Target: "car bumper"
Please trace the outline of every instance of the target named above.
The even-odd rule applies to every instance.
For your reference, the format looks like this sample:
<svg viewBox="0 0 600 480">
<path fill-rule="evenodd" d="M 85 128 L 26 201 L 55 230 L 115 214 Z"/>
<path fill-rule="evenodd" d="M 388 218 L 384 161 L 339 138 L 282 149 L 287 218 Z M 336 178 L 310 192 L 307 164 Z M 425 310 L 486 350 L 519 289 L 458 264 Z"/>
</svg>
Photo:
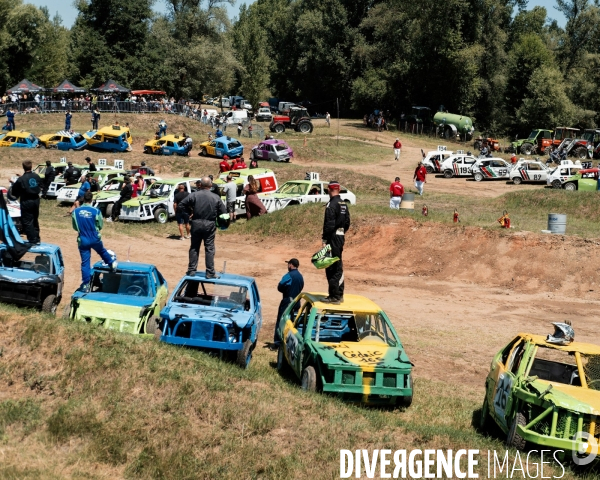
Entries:
<svg viewBox="0 0 600 480">
<path fill-rule="evenodd" d="M 235 351 L 242 350 L 244 343 L 242 340 L 242 330 L 235 336 L 223 325 L 219 323 L 205 320 L 196 320 L 185 317 L 178 320 L 166 320 L 165 323 L 166 328 L 164 333 L 160 338 L 161 342 L 177 345 L 207 349 Z"/>
<path fill-rule="evenodd" d="M 413 392 L 410 372 L 400 372 L 396 371 L 388 372 L 381 370 L 371 372 L 349 369 L 337 369 L 333 370 L 326 370 L 325 376 L 321 377 L 324 392 L 336 394 L 346 401 L 351 403 L 372 404 L 395 404 L 398 398 L 412 396 Z"/>
</svg>

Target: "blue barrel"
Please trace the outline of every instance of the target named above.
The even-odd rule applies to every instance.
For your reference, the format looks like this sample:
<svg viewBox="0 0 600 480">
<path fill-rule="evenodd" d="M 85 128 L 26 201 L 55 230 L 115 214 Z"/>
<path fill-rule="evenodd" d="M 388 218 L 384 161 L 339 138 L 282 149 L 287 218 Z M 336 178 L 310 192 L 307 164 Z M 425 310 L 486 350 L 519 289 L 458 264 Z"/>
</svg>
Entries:
<svg viewBox="0 0 600 480">
<path fill-rule="evenodd" d="M 414 206 L 415 194 L 413 193 L 404 193 L 400 206 L 400 209 L 404 209 L 410 211 L 414 211 Z"/>
<path fill-rule="evenodd" d="M 553 234 L 566 234 L 567 215 L 565 214 L 550 213 L 548 216 L 548 230 Z"/>
</svg>

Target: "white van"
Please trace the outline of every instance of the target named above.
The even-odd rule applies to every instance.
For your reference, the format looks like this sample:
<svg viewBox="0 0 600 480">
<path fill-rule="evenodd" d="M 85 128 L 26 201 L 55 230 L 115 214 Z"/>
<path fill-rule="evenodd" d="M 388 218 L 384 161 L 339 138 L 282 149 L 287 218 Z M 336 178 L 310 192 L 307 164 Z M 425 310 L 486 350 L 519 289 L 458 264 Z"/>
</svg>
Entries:
<svg viewBox="0 0 600 480">
<path fill-rule="evenodd" d="M 235 124 L 246 121 L 248 118 L 248 110 L 233 110 L 225 113 L 225 120 L 228 125 Z"/>
</svg>

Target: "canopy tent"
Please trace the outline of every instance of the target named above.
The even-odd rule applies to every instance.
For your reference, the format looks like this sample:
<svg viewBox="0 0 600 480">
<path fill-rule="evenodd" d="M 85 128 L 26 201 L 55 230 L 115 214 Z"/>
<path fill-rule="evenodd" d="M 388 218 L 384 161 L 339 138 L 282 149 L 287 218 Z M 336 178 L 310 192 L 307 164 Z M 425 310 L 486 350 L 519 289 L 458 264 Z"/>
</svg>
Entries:
<svg viewBox="0 0 600 480">
<path fill-rule="evenodd" d="M 6 93 L 10 94 L 17 93 L 34 93 L 44 91 L 43 87 L 41 87 L 33 83 L 26 79 L 24 79 L 13 87 L 7 90 Z"/>
<path fill-rule="evenodd" d="M 133 95 L 165 95 L 166 93 L 165 91 L 155 90 L 132 90 L 131 93 Z"/>
<path fill-rule="evenodd" d="M 122 86 L 113 80 L 110 79 L 97 88 L 92 90 L 96 91 L 100 93 L 129 93 L 130 89 Z"/>
<path fill-rule="evenodd" d="M 71 82 L 65 79 L 57 86 L 50 90 L 56 93 L 85 93 L 86 91 L 85 89 L 76 86 Z"/>
</svg>

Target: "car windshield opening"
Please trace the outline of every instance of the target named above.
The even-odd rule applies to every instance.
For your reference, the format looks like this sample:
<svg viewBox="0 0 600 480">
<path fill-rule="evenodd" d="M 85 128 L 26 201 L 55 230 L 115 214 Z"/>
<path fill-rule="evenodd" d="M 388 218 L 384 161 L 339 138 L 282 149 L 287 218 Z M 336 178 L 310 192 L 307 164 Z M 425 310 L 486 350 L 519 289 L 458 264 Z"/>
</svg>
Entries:
<svg viewBox="0 0 600 480">
<path fill-rule="evenodd" d="M 241 143 L 237 141 L 233 141 L 229 143 L 229 150 L 235 149 L 236 148 L 241 147 Z"/>
<path fill-rule="evenodd" d="M 149 297 L 149 280 L 148 275 L 140 273 L 116 271 L 116 272 L 95 271 L 92 280 L 91 292 L 98 292 L 121 295 L 128 295 L 144 297 Z"/>
<path fill-rule="evenodd" d="M 285 151 L 289 150 L 288 149 L 287 145 L 282 144 L 278 144 L 274 146 L 276 151 L 280 152 Z"/>
<path fill-rule="evenodd" d="M 356 312 L 352 313 L 331 311 L 327 310 L 319 314 L 315 323 L 312 334 L 313 339 L 318 339 L 318 341 L 337 343 L 342 341 L 355 342 L 366 341 L 384 343 L 390 346 L 397 346 L 396 341 L 381 313 L 366 313 Z"/>
<path fill-rule="evenodd" d="M 292 195 L 305 195 L 308 189 L 309 185 L 305 183 L 288 182 L 282 186 L 278 193 Z"/>
<path fill-rule="evenodd" d="M 170 192 L 171 188 L 172 190 L 172 185 L 155 183 L 143 194 L 148 196 L 150 195 L 154 192 L 155 193 L 159 196 L 165 195 Z"/>
<path fill-rule="evenodd" d="M 575 386 L 582 386 L 582 385 L 574 353 L 547 347 L 539 346 L 529 372 L 529 376 L 536 376 L 541 380 Z"/>
<path fill-rule="evenodd" d="M 13 261 L 9 254 L 5 251 L 2 260 L 3 266 L 32 271 L 43 274 L 53 274 L 51 258 L 47 255 L 42 253 L 27 252 L 17 261 Z"/>
<path fill-rule="evenodd" d="M 243 286 L 221 283 L 216 283 L 204 280 L 188 280 L 182 283 L 182 284 L 173 297 L 173 301 L 177 303 L 187 303 L 227 309 L 250 311 L 250 300 L 247 287 Z"/>
</svg>

